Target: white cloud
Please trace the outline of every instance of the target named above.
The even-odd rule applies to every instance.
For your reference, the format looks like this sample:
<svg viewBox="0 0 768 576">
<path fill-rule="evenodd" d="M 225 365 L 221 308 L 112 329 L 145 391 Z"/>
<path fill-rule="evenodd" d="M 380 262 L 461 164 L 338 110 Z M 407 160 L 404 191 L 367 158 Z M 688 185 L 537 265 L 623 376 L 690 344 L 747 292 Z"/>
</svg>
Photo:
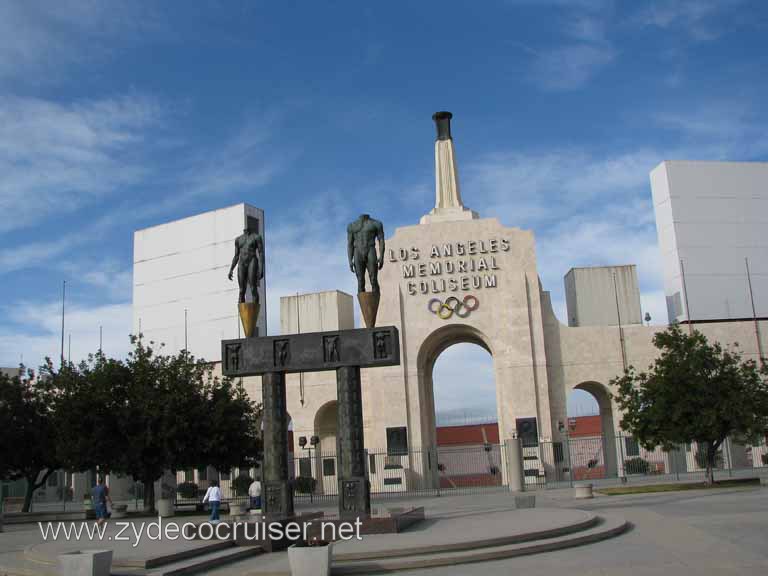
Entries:
<svg viewBox="0 0 768 576">
<path fill-rule="evenodd" d="M 539 2 L 524 0 L 513 0 L 511 4 L 539 8 L 557 8 L 557 14 L 562 22 L 561 27 L 562 39 L 553 45 L 535 47 L 518 43 L 516 44 L 532 57 L 531 68 L 531 80 L 540 88 L 547 91 L 571 91 L 581 89 L 615 60 L 618 54 L 606 31 L 612 14 L 611 3 L 604 0 L 546 0 Z"/>
<path fill-rule="evenodd" d="M 107 99 L 84 101 L 67 104 L 32 98 L 0 97 L 0 212 L 11 216 L 0 220 L 0 233 L 40 223 L 51 214 L 65 214 L 102 198 L 125 186 L 138 182 L 146 171 L 136 156 L 145 144 L 145 129 L 158 123 L 161 113 L 157 102 L 145 96 L 135 95 Z"/>
<path fill-rule="evenodd" d="M 710 41 L 718 38 L 726 31 L 723 14 L 728 11 L 736 9 L 744 0 L 657 0 L 644 6 L 635 16 L 633 20 L 642 26 L 653 27 L 664 30 L 675 29 L 697 41 Z"/>
<path fill-rule="evenodd" d="M 11 306 L 5 306 L 3 312 L 8 321 L 0 330 L 0 366 L 17 366 L 23 357 L 24 364 L 35 369 L 42 364 L 46 356 L 51 357 L 57 364 L 61 351 L 61 302 L 38 303 L 21 301 Z M 131 329 L 131 304 L 127 302 L 100 306 L 88 306 L 70 303 L 66 310 L 64 354 L 69 355 L 69 337 L 71 333 L 71 360 L 76 363 L 99 349 L 99 327 L 102 327 L 104 353 L 112 357 L 123 358 L 130 348 L 129 336 Z"/>
<path fill-rule="evenodd" d="M 115 301 L 128 301 L 132 295 L 132 270 L 111 258 L 100 260 L 74 260 L 64 261 L 58 266 L 69 278 L 73 278 L 75 282 L 91 286 L 99 290 L 104 298 Z"/>
<path fill-rule="evenodd" d="M 603 69 L 615 60 L 616 54 L 615 50 L 609 46 L 600 46 L 584 44 L 562 46 L 540 52 L 534 62 L 534 80 L 542 88 L 553 91 L 567 91 L 576 90 L 584 86 Z"/>
<path fill-rule="evenodd" d="M 63 76 L 65 68 L 72 65 L 89 63 L 102 58 L 114 49 L 116 39 L 127 40 L 147 37 L 143 32 L 158 25 L 151 6 L 140 6 L 136 3 L 119 0 L 58 0 L 52 3 L 41 0 L 26 0 L 22 2 L 0 2 L 0 83 L 6 80 L 36 83 L 46 82 Z"/>
</svg>

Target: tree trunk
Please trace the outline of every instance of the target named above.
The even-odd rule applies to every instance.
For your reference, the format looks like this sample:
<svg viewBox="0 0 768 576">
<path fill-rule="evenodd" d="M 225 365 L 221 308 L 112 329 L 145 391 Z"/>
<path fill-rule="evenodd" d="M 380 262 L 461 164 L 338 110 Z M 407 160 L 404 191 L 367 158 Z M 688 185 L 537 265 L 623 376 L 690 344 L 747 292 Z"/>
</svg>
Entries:
<svg viewBox="0 0 768 576">
<path fill-rule="evenodd" d="M 715 465 L 716 451 L 715 444 L 712 442 L 707 442 L 706 446 L 707 452 L 707 464 L 705 481 L 705 485 L 710 486 L 714 485 L 714 469 Z"/>
<path fill-rule="evenodd" d="M 22 511 L 26 513 L 30 511 L 33 495 L 37 487 L 34 483 L 40 473 L 38 472 L 33 476 L 26 476 L 26 488 L 24 501 Z"/>
<path fill-rule="evenodd" d="M 144 486 L 143 499 L 143 507 L 145 513 L 153 513 L 155 510 L 154 481 L 156 479 L 146 476 L 141 479 Z"/>
<path fill-rule="evenodd" d="M 32 500 L 34 492 L 39 488 L 45 485 L 49 477 L 54 471 L 54 469 L 47 469 L 40 482 L 36 482 L 42 471 L 38 470 L 26 477 L 26 482 L 27 482 L 24 502 L 22 510 L 24 512 L 29 512 L 31 507 Z"/>
</svg>

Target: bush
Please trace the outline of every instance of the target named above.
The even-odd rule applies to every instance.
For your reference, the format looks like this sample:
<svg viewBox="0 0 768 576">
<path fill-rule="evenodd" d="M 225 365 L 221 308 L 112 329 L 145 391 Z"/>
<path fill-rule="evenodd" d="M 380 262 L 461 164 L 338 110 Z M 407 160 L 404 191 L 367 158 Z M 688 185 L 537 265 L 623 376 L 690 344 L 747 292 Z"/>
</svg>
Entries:
<svg viewBox="0 0 768 576">
<path fill-rule="evenodd" d="M 298 493 L 309 494 L 314 493 L 316 485 L 316 479 L 311 477 L 299 477 L 295 479 L 295 491 Z"/>
<path fill-rule="evenodd" d="M 650 467 L 650 463 L 646 460 L 640 457 L 635 457 L 625 460 L 624 464 L 625 472 L 628 474 L 648 474 Z"/>
<path fill-rule="evenodd" d="M 199 494 L 199 488 L 197 484 L 192 482 L 184 482 L 179 484 L 177 488 L 177 492 L 182 498 L 189 499 L 193 499 L 198 498 Z"/>
<path fill-rule="evenodd" d="M 248 494 L 248 490 L 253 480 L 249 475 L 245 474 L 239 474 L 232 482 L 232 486 L 235 496 L 245 496 Z"/>
</svg>

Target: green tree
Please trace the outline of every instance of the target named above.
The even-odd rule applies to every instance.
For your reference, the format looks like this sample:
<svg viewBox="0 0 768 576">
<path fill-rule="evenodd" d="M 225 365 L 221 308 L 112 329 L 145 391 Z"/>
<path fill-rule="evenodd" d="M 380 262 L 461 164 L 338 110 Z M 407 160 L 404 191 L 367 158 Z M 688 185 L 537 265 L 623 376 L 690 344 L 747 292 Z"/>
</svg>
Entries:
<svg viewBox="0 0 768 576">
<path fill-rule="evenodd" d="M 75 405 L 83 410 L 97 398 L 104 402 L 106 419 L 101 419 L 101 412 L 81 412 L 80 417 L 92 421 L 85 428 L 100 431 L 99 435 L 91 439 L 93 445 L 80 447 L 81 466 L 97 460 L 101 469 L 129 474 L 144 485 L 144 510 L 153 511 L 155 502 L 154 484 L 166 472 L 214 465 L 218 470 L 248 464 L 259 457 L 261 451 L 260 436 L 257 424 L 258 409 L 242 388 L 230 380 L 214 378 L 210 364 L 195 358 L 186 351 L 173 355 L 155 354 L 153 341 L 147 345 L 138 337 L 132 336 L 133 349 L 125 362 L 101 359 L 83 369 L 85 384 L 80 392 L 90 398 L 79 398 Z M 103 398 L 106 387 L 110 398 Z M 67 459 L 76 463 L 76 457 Z"/>
<path fill-rule="evenodd" d="M 45 484 L 49 476 L 60 467 L 56 452 L 56 414 L 54 400 L 49 388 L 49 383 L 42 378 L 35 378 L 33 372 L 25 372 L 22 366 L 18 375 L 10 376 L 0 373 L 0 429 L 2 433 L 0 444 L 0 478 L 12 480 L 26 479 L 26 489 L 23 511 L 29 512 L 34 492 Z"/>
<path fill-rule="evenodd" d="M 677 325 L 672 325 L 666 331 L 657 333 L 652 340 L 660 354 L 646 372 L 638 372 L 631 366 L 623 376 L 611 380 L 611 385 L 619 389 L 615 399 L 622 412 L 621 427 L 635 436 L 646 449 L 651 450 L 658 446 L 668 450 L 676 444 L 696 441 L 706 454 L 706 483 L 711 484 L 714 480 L 714 468 L 717 451 L 727 437 L 732 436 L 745 440 L 751 440 L 764 431 L 768 423 L 768 371 L 759 369 L 753 360 L 744 361 L 737 352 L 724 349 L 718 343 L 710 344 L 704 335 L 697 331 L 687 334 Z"/>
<path fill-rule="evenodd" d="M 56 403 L 58 441 L 56 447 L 57 457 L 61 465 L 69 470 L 81 472 L 98 468 L 102 474 L 109 472 L 117 454 L 122 449 L 119 416 L 123 404 L 122 385 L 129 377 L 127 367 L 120 361 L 107 358 L 99 352 L 77 365 L 66 365 L 56 373 L 48 366 L 47 376 Z"/>
</svg>

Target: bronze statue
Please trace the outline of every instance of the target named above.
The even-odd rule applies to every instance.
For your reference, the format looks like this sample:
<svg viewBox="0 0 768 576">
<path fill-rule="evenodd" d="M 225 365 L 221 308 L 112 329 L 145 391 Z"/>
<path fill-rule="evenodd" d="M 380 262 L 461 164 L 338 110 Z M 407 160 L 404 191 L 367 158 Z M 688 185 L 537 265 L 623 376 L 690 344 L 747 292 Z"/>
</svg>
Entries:
<svg viewBox="0 0 768 576">
<path fill-rule="evenodd" d="M 260 234 L 247 228 L 235 241 L 235 253 L 228 276 L 229 280 L 233 280 L 233 270 L 237 264 L 238 266 L 239 302 L 246 303 L 246 292 L 249 286 L 253 303 L 259 304 L 258 286 L 264 275 L 264 247 L 263 240 Z"/>
<path fill-rule="evenodd" d="M 383 227 L 381 222 L 372 218 L 367 214 L 362 214 L 358 219 L 348 225 L 347 229 L 348 237 L 348 258 L 351 271 L 356 274 L 358 282 L 358 293 L 365 293 L 365 273 L 367 269 L 372 291 L 376 293 L 380 292 L 377 275 L 378 270 L 382 268 L 384 261 L 385 241 Z M 376 242 L 377 238 L 379 250 L 378 259 L 376 252 Z"/>
</svg>

